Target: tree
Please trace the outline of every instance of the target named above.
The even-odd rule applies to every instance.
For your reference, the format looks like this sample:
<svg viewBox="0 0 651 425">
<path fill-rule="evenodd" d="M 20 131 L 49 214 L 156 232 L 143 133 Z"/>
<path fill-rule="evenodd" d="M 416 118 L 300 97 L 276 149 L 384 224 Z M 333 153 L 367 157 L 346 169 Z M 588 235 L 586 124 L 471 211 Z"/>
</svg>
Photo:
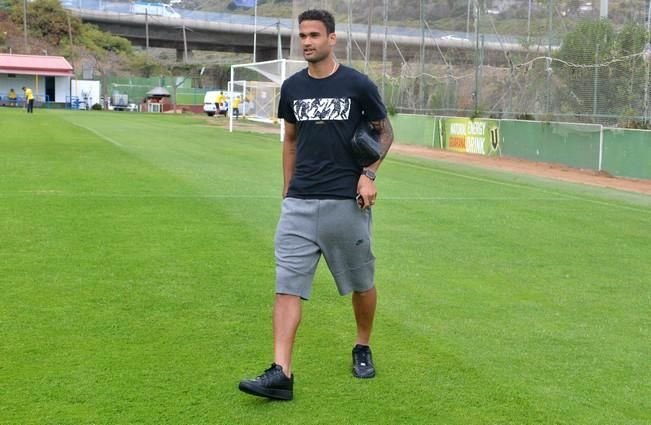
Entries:
<svg viewBox="0 0 651 425">
<path fill-rule="evenodd" d="M 641 113 L 645 73 L 641 55 L 645 42 L 646 32 L 644 27 L 638 24 L 628 24 L 617 31 L 611 22 L 606 20 L 593 21 L 583 20 L 577 24 L 575 29 L 567 33 L 558 52 L 553 66 L 555 78 L 562 88 L 559 91 L 561 109 L 582 114 L 591 114 L 595 111 L 602 114 L 630 114 L 631 109 Z"/>
<path fill-rule="evenodd" d="M 141 76 L 146 77 L 150 77 L 154 75 L 159 75 L 163 74 L 163 67 L 161 63 L 151 58 L 145 54 L 134 54 L 130 61 L 130 65 L 133 70 L 138 72 Z"/>
<path fill-rule="evenodd" d="M 44 40 L 53 45 L 58 45 L 60 42 L 65 44 L 68 37 L 68 12 L 63 8 L 58 0 L 37 0 L 27 4 L 28 28 L 29 34 L 34 37 Z M 14 0 L 11 9 L 10 15 L 12 20 L 17 24 L 22 24 L 23 20 L 23 3 Z M 77 17 L 71 17 L 70 21 L 74 33 L 78 32 L 82 22 Z"/>
<path fill-rule="evenodd" d="M 119 55 L 129 55 L 133 52 L 133 48 L 131 44 L 127 39 L 99 30 L 96 26 L 89 24 L 83 24 L 82 29 L 78 37 L 78 42 L 93 52 L 100 57 L 109 52 Z"/>
</svg>

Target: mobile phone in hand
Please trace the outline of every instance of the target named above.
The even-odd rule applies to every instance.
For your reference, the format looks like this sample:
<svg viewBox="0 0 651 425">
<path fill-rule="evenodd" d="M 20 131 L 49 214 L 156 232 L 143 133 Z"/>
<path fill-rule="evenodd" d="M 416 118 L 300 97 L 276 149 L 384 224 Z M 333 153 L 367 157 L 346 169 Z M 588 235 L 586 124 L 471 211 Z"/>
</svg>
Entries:
<svg viewBox="0 0 651 425">
<path fill-rule="evenodd" d="M 357 194 L 356 197 L 356 201 L 359 208 L 362 209 L 364 206 L 364 200 L 361 194 Z"/>
</svg>

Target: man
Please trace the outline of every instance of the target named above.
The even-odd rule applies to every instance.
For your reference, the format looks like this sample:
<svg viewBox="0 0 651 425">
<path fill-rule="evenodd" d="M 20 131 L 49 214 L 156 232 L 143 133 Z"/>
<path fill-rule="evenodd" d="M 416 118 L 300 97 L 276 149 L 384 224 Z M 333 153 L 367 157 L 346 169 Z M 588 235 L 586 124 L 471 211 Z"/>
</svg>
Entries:
<svg viewBox="0 0 651 425">
<path fill-rule="evenodd" d="M 27 113 L 33 113 L 34 96 L 33 95 L 31 88 L 27 88 L 23 85 L 22 90 L 24 91 L 26 102 L 27 109 Z"/>
<path fill-rule="evenodd" d="M 241 102 L 241 96 L 237 96 L 233 101 L 233 106 L 232 104 L 233 109 L 233 113 L 235 117 L 236 120 L 238 120 L 240 115 L 239 106 Z"/>
<path fill-rule="evenodd" d="M 15 107 L 17 103 L 17 95 L 13 88 L 11 88 L 8 94 L 8 98 L 10 105 Z"/>
<path fill-rule="evenodd" d="M 357 165 L 351 151 L 351 139 L 356 128 L 363 119 L 369 120 L 380 134 L 383 159 L 393 140 L 393 132 L 376 86 L 365 75 L 337 63 L 333 53 L 336 42 L 334 17 L 328 12 L 321 10 L 307 10 L 298 17 L 301 44 L 308 67 L 289 78 L 282 85 L 278 116 L 286 121 L 283 151 L 284 184 L 282 209 L 275 240 L 276 270 L 276 294 L 273 313 L 274 364 L 256 379 L 241 381 L 239 387 L 244 392 L 268 398 L 289 400 L 293 398 L 292 349 L 301 314 L 301 299 L 309 299 L 314 275 L 320 256 L 324 256 L 341 295 L 352 293 L 352 303 L 357 326 L 356 344 L 353 349 L 353 376 L 360 378 L 371 378 L 376 375 L 369 344 L 376 304 L 376 290 L 374 284 L 374 257 L 371 250 L 371 207 L 375 204 L 377 192 L 374 180 L 381 160 L 363 169 Z"/>
<path fill-rule="evenodd" d="M 222 92 L 220 92 L 216 99 L 215 105 L 218 113 L 219 114 L 222 108 L 225 101 L 225 97 L 222 90 Z"/>
</svg>

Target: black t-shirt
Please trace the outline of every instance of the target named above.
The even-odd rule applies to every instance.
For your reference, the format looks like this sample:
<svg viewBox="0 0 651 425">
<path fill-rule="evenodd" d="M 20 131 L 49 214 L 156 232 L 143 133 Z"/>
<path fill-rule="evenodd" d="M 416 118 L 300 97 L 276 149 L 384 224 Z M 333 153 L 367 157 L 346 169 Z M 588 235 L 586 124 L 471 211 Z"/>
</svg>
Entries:
<svg viewBox="0 0 651 425">
<path fill-rule="evenodd" d="M 287 196 L 296 198 L 313 199 L 346 199 L 355 197 L 361 170 L 352 157 L 351 139 L 363 116 L 370 121 L 377 121 L 386 118 L 386 110 L 379 95 L 377 87 L 367 76 L 351 68 L 340 65 L 337 71 L 327 78 L 317 79 L 310 77 L 306 69 L 298 72 L 286 80 L 282 85 L 278 113 L 278 117 L 297 125 L 297 146 L 295 171 L 289 185 Z"/>
</svg>

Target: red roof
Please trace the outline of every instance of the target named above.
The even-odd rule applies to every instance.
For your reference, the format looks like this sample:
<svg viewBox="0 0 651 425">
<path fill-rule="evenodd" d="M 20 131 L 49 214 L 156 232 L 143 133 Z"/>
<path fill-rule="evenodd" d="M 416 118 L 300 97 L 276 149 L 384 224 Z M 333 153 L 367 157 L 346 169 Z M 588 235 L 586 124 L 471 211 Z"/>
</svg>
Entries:
<svg viewBox="0 0 651 425">
<path fill-rule="evenodd" d="M 73 76 L 73 68 L 65 58 L 60 56 L 19 55 L 11 54 L 0 54 L 0 73 L 31 75 L 56 76 Z"/>
</svg>

